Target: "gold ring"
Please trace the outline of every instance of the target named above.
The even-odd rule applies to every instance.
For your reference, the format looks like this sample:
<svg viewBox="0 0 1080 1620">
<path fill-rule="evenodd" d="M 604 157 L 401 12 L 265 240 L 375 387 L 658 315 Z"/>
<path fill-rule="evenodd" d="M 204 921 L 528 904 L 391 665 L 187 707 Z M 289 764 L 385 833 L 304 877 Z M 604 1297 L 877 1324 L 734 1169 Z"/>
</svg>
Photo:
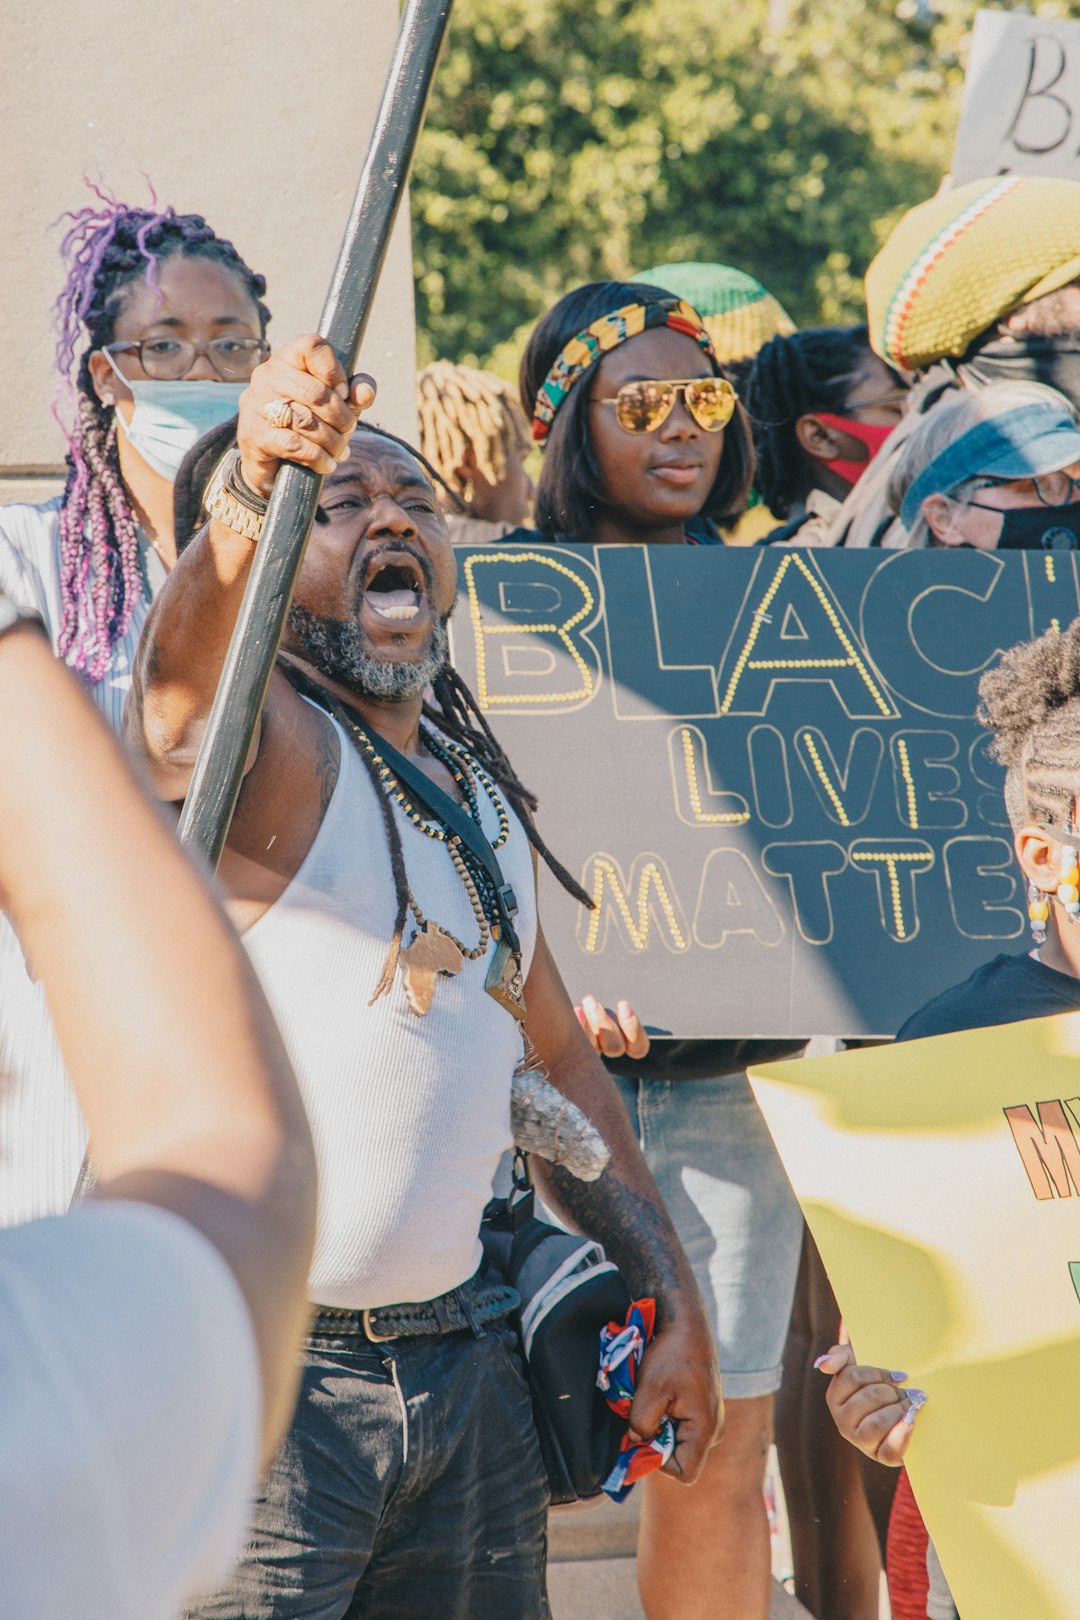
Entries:
<svg viewBox="0 0 1080 1620">
<path fill-rule="evenodd" d="M 287 430 L 294 426 L 293 407 L 289 399 L 277 398 L 268 402 L 262 409 L 263 416 L 272 427 Z"/>
</svg>

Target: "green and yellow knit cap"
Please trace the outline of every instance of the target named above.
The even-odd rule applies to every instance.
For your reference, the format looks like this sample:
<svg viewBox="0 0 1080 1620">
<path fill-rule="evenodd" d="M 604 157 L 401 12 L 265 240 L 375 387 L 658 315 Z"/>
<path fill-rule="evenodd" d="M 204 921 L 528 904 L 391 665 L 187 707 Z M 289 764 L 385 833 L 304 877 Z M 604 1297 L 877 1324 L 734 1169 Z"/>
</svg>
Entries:
<svg viewBox="0 0 1080 1620">
<path fill-rule="evenodd" d="M 905 214 L 868 268 L 865 282 L 871 344 L 878 354 L 893 365 L 917 372 L 943 357 L 962 357 L 975 339 L 1020 306 L 1060 288 L 1080 276 L 1080 181 L 1028 175 L 1005 175 L 971 182 L 945 191 Z"/>
<path fill-rule="evenodd" d="M 752 358 L 765 343 L 776 335 L 789 335 L 796 330 L 795 324 L 775 297 L 753 277 L 733 267 L 719 264 L 687 261 L 660 265 L 635 276 L 636 281 L 661 287 L 679 297 L 697 310 L 712 341 L 719 361 L 724 364 Z"/>
</svg>

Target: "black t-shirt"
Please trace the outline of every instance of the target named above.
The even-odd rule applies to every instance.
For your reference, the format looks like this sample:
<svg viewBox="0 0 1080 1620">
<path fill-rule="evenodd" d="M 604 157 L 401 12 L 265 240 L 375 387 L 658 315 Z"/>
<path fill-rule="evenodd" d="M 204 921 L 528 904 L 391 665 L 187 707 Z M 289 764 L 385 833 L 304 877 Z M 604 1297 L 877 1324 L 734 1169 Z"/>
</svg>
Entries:
<svg viewBox="0 0 1080 1620">
<path fill-rule="evenodd" d="M 685 1040 L 669 1038 L 655 1038 L 645 1059 L 603 1059 L 612 1073 L 635 1077 L 670 1080 L 711 1078 L 736 1073 L 751 1065 L 775 1061 L 801 1052 L 806 1044 L 805 1038 L 788 1040 L 743 1038 Z M 589 543 L 564 534 L 545 534 L 523 527 L 510 531 L 498 544 L 519 543 L 570 545 Z M 686 524 L 686 543 L 698 545 L 721 545 L 726 543 L 713 523 L 699 515 Z"/>
<path fill-rule="evenodd" d="M 524 526 L 519 526 L 501 537 L 497 544 L 502 545 L 514 543 L 568 547 L 591 545 L 593 541 L 587 537 L 574 536 L 563 532 L 545 532 Z M 699 514 L 686 522 L 684 533 L 685 543 L 695 545 L 726 545 L 727 542 L 713 521 Z"/>
<path fill-rule="evenodd" d="M 911 1016 L 900 1029 L 895 1039 L 902 1041 L 1004 1024 L 1080 1010 L 1080 981 L 1033 959 L 1028 952 L 1017 955 L 999 955 L 972 974 L 966 981 L 948 990 Z"/>
<path fill-rule="evenodd" d="M 613 1074 L 659 1080 L 690 1080 L 719 1077 L 739 1072 L 751 1065 L 773 1062 L 799 1054 L 806 1045 L 806 1039 L 744 1038 L 682 1040 L 666 1038 L 653 1038 L 648 1055 L 641 1059 L 627 1057 L 603 1060 Z"/>
</svg>

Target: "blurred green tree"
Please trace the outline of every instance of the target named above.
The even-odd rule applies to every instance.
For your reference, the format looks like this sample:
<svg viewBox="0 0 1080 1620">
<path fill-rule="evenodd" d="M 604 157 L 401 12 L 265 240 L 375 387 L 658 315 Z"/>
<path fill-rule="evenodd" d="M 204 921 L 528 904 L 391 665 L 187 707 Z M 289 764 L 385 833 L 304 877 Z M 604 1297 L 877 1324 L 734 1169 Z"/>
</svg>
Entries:
<svg viewBox="0 0 1080 1620">
<path fill-rule="evenodd" d="M 478 362 L 512 375 L 527 328 L 558 295 L 586 279 L 627 277 L 653 263 L 690 258 L 731 263 L 759 277 L 801 324 L 860 319 L 864 268 L 900 212 L 933 193 L 947 166 L 960 100 L 966 39 L 977 0 L 625 0 L 459 0 L 416 162 L 412 190 L 420 355 Z M 1036 6 L 1053 15 L 1077 15 L 1078 0 Z"/>
</svg>

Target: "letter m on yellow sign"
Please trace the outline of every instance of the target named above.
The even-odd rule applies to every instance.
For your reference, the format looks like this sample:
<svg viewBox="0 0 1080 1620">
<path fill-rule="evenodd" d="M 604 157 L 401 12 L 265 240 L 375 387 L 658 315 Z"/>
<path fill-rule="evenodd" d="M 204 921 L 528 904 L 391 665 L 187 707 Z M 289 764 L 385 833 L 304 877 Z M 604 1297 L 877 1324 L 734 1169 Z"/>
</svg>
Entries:
<svg viewBox="0 0 1080 1620">
<path fill-rule="evenodd" d="M 1063 1102 L 1056 1099 L 1036 1103 L 1038 1121 L 1027 1104 L 1005 1107 L 1004 1112 L 1036 1199 L 1067 1198 L 1080 1191 L 1080 1147 L 1068 1115 L 1076 1122 L 1080 1097 Z"/>
<path fill-rule="evenodd" d="M 593 911 L 579 915 L 578 942 L 588 954 L 599 954 L 605 950 L 612 926 L 623 947 L 632 953 L 641 953 L 657 942 L 674 952 L 687 951 L 691 940 L 670 874 L 662 858 L 646 852 L 633 861 L 628 880 L 616 859 L 602 851 L 586 861 L 582 882 L 594 903 Z"/>
</svg>

